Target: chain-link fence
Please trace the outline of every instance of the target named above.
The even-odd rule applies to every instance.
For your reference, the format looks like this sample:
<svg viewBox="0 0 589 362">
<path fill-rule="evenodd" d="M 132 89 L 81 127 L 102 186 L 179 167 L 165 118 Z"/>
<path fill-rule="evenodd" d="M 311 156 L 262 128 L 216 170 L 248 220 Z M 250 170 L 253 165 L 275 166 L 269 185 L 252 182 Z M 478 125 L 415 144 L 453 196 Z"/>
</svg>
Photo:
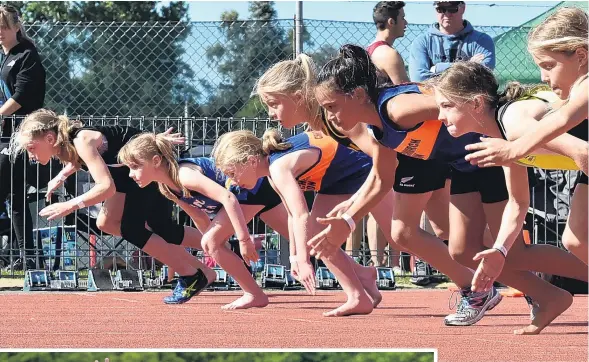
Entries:
<svg viewBox="0 0 589 362">
<path fill-rule="evenodd" d="M 28 32 L 36 43 L 47 71 L 47 106 L 61 113 L 85 115 L 140 115 L 151 117 L 158 115 L 208 117 L 265 117 L 265 109 L 255 100 L 250 97 L 255 80 L 273 64 L 281 60 L 292 58 L 295 41 L 294 20 L 262 21 L 166 23 L 35 23 L 28 26 Z M 370 23 L 305 20 L 302 34 L 303 48 L 321 66 L 346 42 L 367 46 L 375 37 L 375 25 Z M 525 82 L 539 82 L 539 70 L 530 64 L 531 60 L 525 48 L 525 38 L 529 29 L 505 27 L 476 27 L 495 39 L 497 51 L 497 73 L 501 81 L 518 80 Z M 418 35 L 426 31 L 429 25 L 408 25 L 404 37 L 395 42 L 395 47 L 408 64 L 410 45 Z"/>
<path fill-rule="evenodd" d="M 19 247 L 10 208 L 0 205 L 0 266 L 5 268 L 3 275 L 21 275 L 18 269 L 31 269 L 44 268 L 52 270 L 62 269 L 80 271 L 90 268 L 119 268 L 159 270 L 157 262 L 120 237 L 109 235 L 98 229 L 96 222 L 101 208 L 100 204 L 81 209 L 56 222 L 49 222 L 37 215 L 48 203 L 46 199 L 47 182 L 61 170 L 61 166 L 55 161 L 46 166 L 24 164 L 22 182 L 26 185 L 24 194 L 9 198 L 9 205 L 15 205 L 14 197 L 22 197 L 32 216 L 32 225 L 25 220 L 24 227 L 33 229 L 32 240 L 26 239 Z M 186 145 L 178 149 L 178 157 L 193 157 L 208 156 L 216 139 L 225 132 L 242 129 L 253 130 L 259 137 L 269 127 L 278 127 L 277 123 L 268 119 L 230 118 L 160 117 L 105 117 L 77 116 L 85 125 L 128 125 L 150 132 L 160 132 L 170 127 L 183 130 L 188 139 Z M 562 246 L 560 241 L 569 211 L 573 185 L 579 173 L 573 172 L 533 170 L 531 186 L 531 204 L 526 222 L 531 242 Z M 399 267 L 409 274 L 414 272 L 412 261 L 387 245 L 383 235 L 370 234 L 369 227 L 361 226 L 355 240 L 348 241 L 349 252 L 360 263 L 366 265 L 372 263 L 378 266 Z M 265 264 L 288 264 L 288 243 L 256 218 L 249 226 L 253 234 L 261 235 L 263 248 L 260 253 L 261 260 L 256 267 L 259 272 Z M 79 171 L 68 179 L 63 187 L 52 195 L 51 203 L 69 200 L 89 190 L 94 185 L 90 175 L 84 171 Z M 193 225 L 188 216 L 176 206 L 174 216 L 180 224 Z M 300 128 L 289 131 L 282 129 L 285 136 L 300 132 Z M 18 118 L 14 117 L 6 121 L 17 122 Z M 197 254 L 204 258 L 202 252 Z"/>
<path fill-rule="evenodd" d="M 46 107 L 61 113 L 78 116 L 85 124 L 122 124 L 157 132 L 173 127 L 183 132 L 188 138 L 184 154 L 195 156 L 208 155 L 217 137 L 227 131 L 248 128 L 259 134 L 277 124 L 267 119 L 266 109 L 250 94 L 256 79 L 275 62 L 294 57 L 294 20 L 277 20 L 266 22 L 257 21 L 178 23 L 36 23 L 28 25 L 28 32 L 35 41 L 47 72 Z M 34 235 L 23 251 L 16 243 L 9 210 L 0 210 L 1 264 L 11 266 L 26 250 L 35 256 L 34 265 L 22 265 L 28 267 L 69 268 L 75 270 L 96 267 L 155 268 L 156 264 L 121 238 L 104 234 L 95 226 L 100 204 L 81 210 L 58 223 L 47 223 L 36 215 L 45 204 L 43 192 L 50 178 L 60 170 L 56 162 L 50 167 L 27 166 L 25 173 L 26 192 L 22 197 L 31 210 Z M 538 183 L 533 190 L 534 196 L 528 220 L 534 242 L 559 244 L 570 203 L 571 188 L 574 183 L 574 173 L 536 171 Z M 321 67 L 344 43 L 354 43 L 365 46 L 374 40 L 375 24 L 310 20 L 305 20 L 303 34 L 303 48 Z M 528 28 L 492 27 L 476 27 L 495 39 L 497 55 L 496 73 L 501 81 L 516 80 L 526 83 L 539 82 L 539 71 L 533 66 L 525 47 Z M 364 231 L 352 254 L 361 262 L 394 265 L 399 264 L 399 253 L 384 247 L 373 251 Z M 71 198 L 88 190 L 93 184 L 87 173 L 79 171 L 61 192 L 55 195 L 55 201 Z M 430 25 L 409 25 L 403 38 L 395 42 L 395 46 L 407 63 L 411 44 Z M 265 248 L 261 256 L 264 262 L 280 262 L 280 243 L 273 231 L 252 229 L 254 233 L 267 233 Z M 182 224 L 191 222 L 177 210 L 175 215 Z"/>
</svg>

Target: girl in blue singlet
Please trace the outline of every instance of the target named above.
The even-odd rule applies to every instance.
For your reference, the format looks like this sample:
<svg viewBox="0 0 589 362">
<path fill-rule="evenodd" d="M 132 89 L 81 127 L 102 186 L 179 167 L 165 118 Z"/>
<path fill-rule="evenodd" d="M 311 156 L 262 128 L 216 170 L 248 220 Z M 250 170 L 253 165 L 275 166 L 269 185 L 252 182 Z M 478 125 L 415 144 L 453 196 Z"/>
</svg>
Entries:
<svg viewBox="0 0 589 362">
<path fill-rule="evenodd" d="M 228 273 L 233 276 L 244 291 L 244 295 L 235 301 L 222 307 L 222 309 L 243 309 L 255 307 L 265 307 L 268 303 L 268 298 L 257 284 L 241 260 L 226 245 L 228 239 L 234 232 L 240 244 L 240 251 L 246 263 L 256 262 L 258 258 L 246 224 L 257 214 L 261 212 L 261 218 L 276 231 L 287 235 L 286 224 L 286 213 L 279 197 L 272 189 L 266 178 L 260 178 L 247 190 L 240 188 L 218 170 L 211 158 L 201 157 L 176 160 L 172 144 L 164 139 L 151 133 L 145 133 L 138 136 L 125 145 L 119 153 L 119 160 L 130 168 L 130 177 L 143 188 L 153 182 L 157 183 L 162 194 L 179 205 L 192 219 L 201 233 L 201 248 L 209 255 Z M 181 285 L 166 302 L 173 303 L 183 300 L 183 289 Z"/>
<path fill-rule="evenodd" d="M 339 145 L 336 141 L 320 132 L 305 132 L 284 140 L 276 130 L 266 130 L 262 139 L 257 138 L 251 131 L 238 131 L 226 133 L 217 140 L 213 152 L 215 162 L 221 170 L 246 188 L 254 184 L 258 178 L 267 176 L 274 188 L 284 201 L 289 216 L 290 250 L 291 269 L 294 275 L 311 294 L 315 291 L 314 269 L 311 265 L 307 241 L 318 230 L 317 217 L 326 215 L 327 211 L 356 192 L 365 180 L 371 168 L 371 160 L 367 155 Z M 324 316 L 340 316 L 371 313 L 382 297 L 375 284 L 376 278 L 375 269 L 359 266 L 340 248 L 332 257 L 323 261 L 337 278 L 347 296 L 347 302 L 334 310 L 324 313 Z M 310 211 L 307 206 L 303 191 L 316 191 L 317 195 Z"/>
<path fill-rule="evenodd" d="M 319 75 L 316 93 L 319 103 L 326 109 L 331 119 L 345 129 L 354 126 L 360 119 L 374 130 L 373 175 L 363 187 L 366 192 L 354 201 L 346 213 L 355 220 L 361 218 L 388 190 L 394 179 L 397 152 L 416 157 L 439 157 L 453 163 L 450 203 L 450 231 L 449 248 L 452 256 L 462 264 L 474 269 L 479 265 L 472 259 L 477 253 L 486 249 L 483 243 L 483 237 L 487 225 L 495 241 L 506 237 L 498 234 L 509 197 L 502 169 L 497 167 L 489 169 L 472 169 L 464 159 L 465 154 L 462 137 L 474 139 L 474 134 L 466 134 L 456 140 L 453 136 L 454 129 L 437 120 L 439 112 L 435 97 L 418 89 L 399 92 L 392 97 L 393 88 L 377 89 L 375 69 L 363 48 L 346 44 L 340 51 L 340 55 L 326 64 Z M 508 262 L 498 280 L 523 292 L 534 299 L 555 293 L 557 288 L 544 282 L 533 273 L 521 270 L 520 259 L 528 260 L 542 270 L 550 269 L 549 263 L 539 263 L 536 254 L 547 255 L 536 247 L 524 248 L 522 236 L 517 234 L 518 244 L 523 246 L 513 251 L 508 260 L 518 260 L 512 264 Z M 462 303 L 456 314 L 446 317 L 446 324 L 453 325 L 471 324 L 500 301 L 500 294 L 492 286 L 486 291 L 461 290 Z M 324 221 L 329 227 L 309 242 L 318 253 L 334 249 L 330 244 L 341 243 L 349 229 L 344 218 L 330 218 Z M 568 253 L 561 251 L 550 252 L 551 260 L 557 258 L 564 263 L 574 261 Z"/>
<path fill-rule="evenodd" d="M 452 128 L 454 133 L 479 132 L 494 137 L 501 137 L 512 140 L 519 137 L 552 109 L 550 100 L 556 98 L 541 87 L 524 87 L 517 83 L 509 83 L 503 94 L 498 94 L 499 85 L 489 69 L 476 62 L 456 63 L 434 80 L 435 96 L 440 108 L 439 119 Z M 475 259 L 482 259 L 473 284 L 477 290 L 488 289 L 503 268 L 508 250 L 524 247 L 515 240 L 522 227 L 530 202 L 527 171 L 524 166 L 567 170 L 574 169 L 576 164 L 573 160 L 586 160 L 589 148 L 587 141 L 587 121 L 544 145 L 545 150 L 540 150 L 516 163 L 504 166 L 509 195 L 509 201 L 504 213 L 496 241 L 492 248 L 478 254 Z M 562 240 L 565 246 L 580 244 L 585 247 L 573 247 L 571 251 L 583 261 L 566 258 L 554 258 L 553 254 L 561 254 L 561 249 L 549 246 L 540 246 L 541 252 L 536 253 L 533 259 L 518 260 L 518 264 L 524 269 L 546 272 L 550 274 L 563 275 L 587 281 L 587 208 L 582 209 L 573 206 L 587 197 L 587 174 L 578 178 L 572 200 L 573 205 Z M 533 325 L 519 332 L 526 334 L 536 334 L 571 305 L 573 296 L 563 290 L 552 290 L 550 294 L 544 294 L 533 299 L 540 305 Z"/>
</svg>

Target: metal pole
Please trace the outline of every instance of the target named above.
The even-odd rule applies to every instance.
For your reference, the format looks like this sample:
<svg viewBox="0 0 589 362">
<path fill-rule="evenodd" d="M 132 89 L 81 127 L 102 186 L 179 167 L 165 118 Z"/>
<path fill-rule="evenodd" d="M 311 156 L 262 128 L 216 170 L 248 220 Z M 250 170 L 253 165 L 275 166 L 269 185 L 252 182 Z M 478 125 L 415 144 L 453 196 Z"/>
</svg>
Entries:
<svg viewBox="0 0 589 362">
<path fill-rule="evenodd" d="M 302 36 L 303 28 L 303 1 L 296 1 L 295 29 L 295 52 L 298 56 L 303 50 L 303 40 Z"/>
</svg>

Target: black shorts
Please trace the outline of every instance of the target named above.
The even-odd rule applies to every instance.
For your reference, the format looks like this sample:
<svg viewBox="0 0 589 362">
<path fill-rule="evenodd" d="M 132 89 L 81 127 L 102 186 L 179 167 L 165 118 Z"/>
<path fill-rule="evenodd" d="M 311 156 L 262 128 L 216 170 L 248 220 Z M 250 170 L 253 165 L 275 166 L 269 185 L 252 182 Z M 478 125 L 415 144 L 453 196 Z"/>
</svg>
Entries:
<svg viewBox="0 0 589 362">
<path fill-rule="evenodd" d="M 480 194 L 483 203 L 494 203 L 504 201 L 508 199 L 508 193 L 504 173 L 502 167 L 491 167 L 487 168 L 479 168 L 470 172 L 459 171 L 455 169 L 452 170 L 452 177 L 450 194 L 452 195 L 476 192 Z"/>
<path fill-rule="evenodd" d="M 395 180 L 393 188 L 396 192 L 404 194 L 419 194 L 434 191 L 445 187 L 446 179 L 450 178 L 450 167 L 448 163 L 437 160 L 423 160 L 406 156 L 401 154 L 397 154 L 398 163 L 395 175 Z"/>
<path fill-rule="evenodd" d="M 584 173 L 581 171 L 578 172 L 580 173 L 578 176 L 575 181 L 575 186 L 579 184 L 583 184 L 588 185 L 588 176 Z"/>
<path fill-rule="evenodd" d="M 112 178 L 115 185 L 116 191 L 120 193 L 124 193 L 135 192 L 139 187 L 135 181 L 129 176 L 129 172 L 130 172 L 129 168 L 125 166 L 119 167 L 108 167 Z"/>
<path fill-rule="evenodd" d="M 141 237 L 136 240 L 133 236 L 145 234 L 145 223 L 147 223 L 153 232 L 161 237 L 168 243 L 176 245 L 181 245 L 184 238 L 184 227 L 177 222 L 173 216 L 173 202 L 169 200 L 159 192 L 157 183 L 154 182 L 143 188 L 138 188 L 126 193 L 121 223 L 121 228 L 130 231 L 132 237 L 126 237 L 124 238 L 139 248 L 144 247 L 150 234 L 146 236 Z"/>
<path fill-rule="evenodd" d="M 261 205 L 265 207 L 258 213 L 262 213 L 272 209 L 282 203 L 282 201 L 280 197 L 271 185 L 267 177 L 264 177 L 260 184 L 257 188 L 253 190 L 243 191 L 237 197 L 240 204 L 247 205 Z"/>
</svg>

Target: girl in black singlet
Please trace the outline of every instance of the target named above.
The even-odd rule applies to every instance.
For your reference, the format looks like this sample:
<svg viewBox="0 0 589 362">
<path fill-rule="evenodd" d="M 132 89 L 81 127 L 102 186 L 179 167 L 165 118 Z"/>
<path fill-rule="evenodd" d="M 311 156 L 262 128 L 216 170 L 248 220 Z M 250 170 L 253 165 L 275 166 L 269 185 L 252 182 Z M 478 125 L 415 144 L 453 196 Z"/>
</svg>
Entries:
<svg viewBox="0 0 589 362">
<path fill-rule="evenodd" d="M 131 127 L 113 126 L 83 127 L 81 123 L 56 114 L 48 110 L 42 109 L 27 115 L 11 139 L 11 153 L 13 157 L 26 150 L 30 158 L 46 165 L 53 156 L 66 165 L 61 172 L 48 184 L 48 195 L 61 185 L 63 181 L 77 170 L 83 168 L 89 172 L 96 185 L 85 193 L 71 200 L 50 205 L 40 211 L 40 216 L 52 220 L 60 218 L 78 209 L 104 202 L 97 221 L 98 228 L 112 235 L 121 236 L 142 250 L 174 268 L 181 277 L 179 282 L 187 284 L 190 295 L 183 302 L 200 292 L 215 279 L 215 272 L 187 253 L 185 247 L 195 247 L 200 249 L 200 233 L 195 229 L 179 225 L 172 219 L 172 205 L 158 190 L 156 184 L 141 188 L 129 177 L 129 169 L 117 162 L 117 155 L 122 146 L 141 131 Z M 178 139 L 175 134 L 170 139 Z"/>
</svg>

